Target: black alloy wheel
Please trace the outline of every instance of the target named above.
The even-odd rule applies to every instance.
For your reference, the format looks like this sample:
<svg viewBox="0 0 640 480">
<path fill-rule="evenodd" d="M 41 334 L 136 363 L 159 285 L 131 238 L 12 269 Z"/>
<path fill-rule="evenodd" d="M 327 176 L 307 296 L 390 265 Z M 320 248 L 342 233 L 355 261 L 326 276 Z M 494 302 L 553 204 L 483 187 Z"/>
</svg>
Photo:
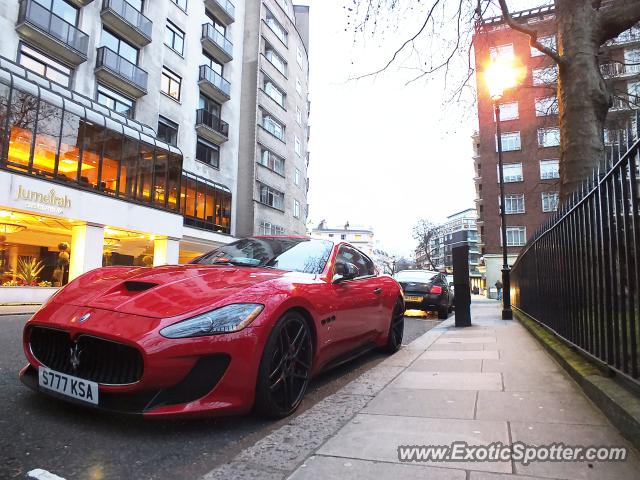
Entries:
<svg viewBox="0 0 640 480">
<path fill-rule="evenodd" d="M 305 319 L 299 314 L 295 312 L 289 312 L 279 320 L 271 333 L 264 350 L 259 370 L 256 394 L 256 410 L 267 416 L 279 418 L 289 415 L 295 411 L 304 397 L 311 375 L 313 352 L 313 348 L 311 332 Z"/>
<path fill-rule="evenodd" d="M 404 312 L 405 310 L 403 301 L 399 298 L 398 298 L 394 307 L 390 324 L 387 342 L 383 350 L 388 353 L 394 353 L 398 351 L 402 344 L 404 329 Z"/>
</svg>

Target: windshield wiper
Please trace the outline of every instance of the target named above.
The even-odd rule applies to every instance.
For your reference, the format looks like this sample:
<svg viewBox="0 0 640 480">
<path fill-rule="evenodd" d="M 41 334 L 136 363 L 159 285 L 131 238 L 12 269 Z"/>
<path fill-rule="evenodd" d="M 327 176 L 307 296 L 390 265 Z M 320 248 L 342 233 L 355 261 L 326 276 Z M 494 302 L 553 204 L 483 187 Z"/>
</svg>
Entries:
<svg viewBox="0 0 640 480">
<path fill-rule="evenodd" d="M 242 266 L 258 266 L 249 263 L 236 261 L 228 259 L 217 259 L 209 263 L 212 265 L 223 265 Z"/>
</svg>

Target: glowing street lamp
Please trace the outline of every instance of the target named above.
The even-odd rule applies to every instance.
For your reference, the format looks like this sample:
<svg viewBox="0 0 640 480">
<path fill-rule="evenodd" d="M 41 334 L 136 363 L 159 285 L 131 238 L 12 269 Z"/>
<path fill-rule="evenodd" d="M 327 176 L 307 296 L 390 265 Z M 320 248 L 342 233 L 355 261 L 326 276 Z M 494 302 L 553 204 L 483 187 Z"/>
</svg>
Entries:
<svg viewBox="0 0 640 480">
<path fill-rule="evenodd" d="M 512 314 L 510 294 L 510 268 L 508 264 L 505 207 L 504 180 L 503 169 L 502 148 L 500 118 L 500 109 L 499 102 L 503 97 L 505 90 L 515 87 L 519 82 L 521 71 L 512 62 L 508 62 L 498 59 L 489 63 L 484 72 L 485 82 L 494 105 L 499 170 L 500 204 L 501 227 L 503 262 L 502 274 L 503 294 L 502 301 L 503 299 L 502 319 L 507 320 L 512 318 Z"/>
</svg>

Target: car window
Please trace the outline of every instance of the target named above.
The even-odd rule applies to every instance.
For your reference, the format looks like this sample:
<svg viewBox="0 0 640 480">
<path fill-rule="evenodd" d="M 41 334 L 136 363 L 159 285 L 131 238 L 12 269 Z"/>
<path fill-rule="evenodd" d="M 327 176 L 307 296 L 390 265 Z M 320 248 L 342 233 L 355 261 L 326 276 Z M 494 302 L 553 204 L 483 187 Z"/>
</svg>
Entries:
<svg viewBox="0 0 640 480">
<path fill-rule="evenodd" d="M 373 275 L 375 274 L 375 268 L 372 261 L 355 249 L 348 246 L 341 246 L 336 258 L 336 262 L 335 273 L 341 274 L 341 264 L 347 263 L 352 263 L 356 268 L 358 272 L 357 277 L 361 277 Z"/>
</svg>

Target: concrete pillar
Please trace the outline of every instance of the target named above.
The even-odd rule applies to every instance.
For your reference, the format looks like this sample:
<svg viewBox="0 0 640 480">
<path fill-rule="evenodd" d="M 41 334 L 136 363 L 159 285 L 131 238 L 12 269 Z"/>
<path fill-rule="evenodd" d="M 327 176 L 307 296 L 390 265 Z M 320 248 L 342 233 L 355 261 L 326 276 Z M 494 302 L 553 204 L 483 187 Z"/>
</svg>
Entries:
<svg viewBox="0 0 640 480">
<path fill-rule="evenodd" d="M 83 224 L 74 224 L 72 228 L 72 235 L 70 251 L 69 281 L 92 269 L 101 267 L 102 263 L 104 236 L 104 227 L 85 223 Z"/>
<path fill-rule="evenodd" d="M 156 237 L 154 240 L 154 257 L 153 266 L 157 266 L 169 264 L 178 264 L 179 260 L 179 240 L 166 237 Z"/>
</svg>

